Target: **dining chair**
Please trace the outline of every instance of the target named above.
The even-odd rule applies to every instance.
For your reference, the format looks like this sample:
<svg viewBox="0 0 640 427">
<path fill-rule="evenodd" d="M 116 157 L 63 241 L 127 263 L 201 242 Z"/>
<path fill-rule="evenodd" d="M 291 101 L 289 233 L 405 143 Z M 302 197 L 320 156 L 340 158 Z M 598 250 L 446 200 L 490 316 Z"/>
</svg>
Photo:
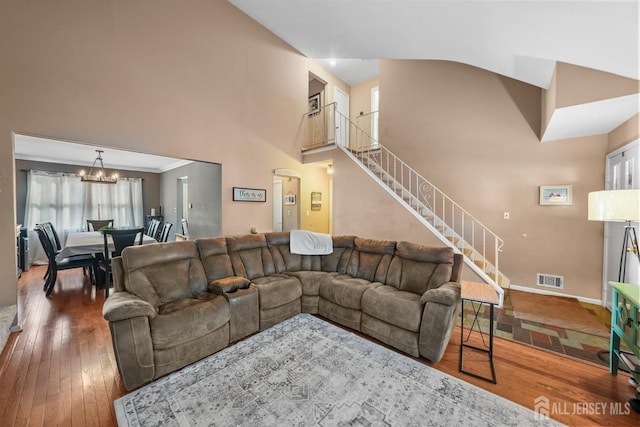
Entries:
<svg viewBox="0 0 640 427">
<path fill-rule="evenodd" d="M 47 236 L 52 243 L 54 249 L 57 255 L 62 249 L 61 242 L 59 236 L 51 222 L 44 222 L 46 223 L 39 224 L 47 235 Z M 47 280 L 51 272 L 50 266 L 48 266 L 47 270 L 43 278 L 45 280 L 44 289 L 42 290 L 46 290 L 47 285 L 48 281 Z M 89 271 L 89 267 L 85 266 L 83 268 L 83 272 L 86 276 Z M 67 258 L 71 258 L 85 255 L 73 255 Z"/>
<path fill-rule="evenodd" d="M 85 255 L 79 255 L 58 260 L 56 258 L 58 252 L 56 248 L 56 241 L 52 234 L 47 231 L 47 227 L 41 224 L 34 227 L 48 259 L 48 275 L 45 281 L 44 290 L 49 297 L 57 281 L 57 272 L 62 270 L 87 267 L 90 273 L 90 281 L 95 282 L 95 273 L 98 267 L 97 260 L 95 257 L 89 254 Z"/>
<path fill-rule="evenodd" d="M 144 227 L 130 229 L 106 229 L 102 231 L 104 242 L 104 258 L 100 262 L 100 269 L 104 278 L 105 298 L 109 297 L 109 290 L 112 281 L 111 272 L 111 262 L 112 258 L 121 256 L 122 251 L 128 246 L 143 245 L 143 236 L 145 231 Z M 114 249 L 110 251 L 109 237 L 111 237 Z"/>
<path fill-rule="evenodd" d="M 187 219 L 183 218 L 181 219 L 182 231 L 182 235 L 186 236 L 187 240 L 189 237 L 188 223 Z"/>
<path fill-rule="evenodd" d="M 114 220 L 112 219 L 100 220 L 92 220 L 86 219 L 87 225 L 87 231 L 97 231 L 105 227 L 113 227 Z"/>
<path fill-rule="evenodd" d="M 160 226 L 160 221 L 154 218 L 149 221 L 148 227 L 145 233 L 149 236 L 157 239 L 159 224 Z"/>
<path fill-rule="evenodd" d="M 167 242 L 171 228 L 172 228 L 173 224 L 169 222 L 165 222 L 162 227 L 158 240 L 160 242 Z"/>
</svg>

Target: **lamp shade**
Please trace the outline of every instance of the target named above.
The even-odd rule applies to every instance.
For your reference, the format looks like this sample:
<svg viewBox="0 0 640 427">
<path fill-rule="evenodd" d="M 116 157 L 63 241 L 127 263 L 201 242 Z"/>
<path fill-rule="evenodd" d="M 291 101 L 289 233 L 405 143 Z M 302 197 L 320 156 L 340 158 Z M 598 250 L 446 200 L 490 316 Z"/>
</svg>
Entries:
<svg viewBox="0 0 640 427">
<path fill-rule="evenodd" d="M 610 190 L 591 192 L 588 195 L 588 219 L 596 221 L 616 221 L 620 222 L 631 221 L 640 221 L 640 189 L 627 189 L 625 190 Z"/>
</svg>

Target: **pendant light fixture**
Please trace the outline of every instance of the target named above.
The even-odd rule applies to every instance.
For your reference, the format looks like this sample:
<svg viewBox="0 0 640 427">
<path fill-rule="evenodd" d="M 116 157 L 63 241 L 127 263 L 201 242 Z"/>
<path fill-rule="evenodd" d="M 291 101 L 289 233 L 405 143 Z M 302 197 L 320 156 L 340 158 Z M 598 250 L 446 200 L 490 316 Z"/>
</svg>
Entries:
<svg viewBox="0 0 640 427">
<path fill-rule="evenodd" d="M 105 151 L 101 150 L 95 150 L 98 154 L 89 172 L 87 173 L 83 170 L 80 171 L 81 182 L 95 183 L 106 184 L 113 184 L 117 183 L 118 176 L 115 172 L 110 175 L 108 175 L 104 167 L 103 162 L 102 153 Z"/>
</svg>

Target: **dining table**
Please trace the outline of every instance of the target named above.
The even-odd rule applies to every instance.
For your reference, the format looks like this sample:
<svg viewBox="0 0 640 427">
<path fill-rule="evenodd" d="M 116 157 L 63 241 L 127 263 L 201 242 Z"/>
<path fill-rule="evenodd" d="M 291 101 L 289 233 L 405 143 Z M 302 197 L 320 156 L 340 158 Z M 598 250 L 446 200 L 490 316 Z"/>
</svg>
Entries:
<svg viewBox="0 0 640 427">
<path fill-rule="evenodd" d="M 58 260 L 75 255 L 87 254 L 104 253 L 104 241 L 103 234 L 99 231 L 86 231 L 82 232 L 69 232 L 67 236 L 65 244 L 57 256 Z M 142 243 L 144 245 L 158 243 L 156 239 L 145 234 Z M 109 242 L 109 245 L 112 251 L 114 249 L 113 242 Z M 136 237 L 136 242 L 139 240 Z"/>
</svg>

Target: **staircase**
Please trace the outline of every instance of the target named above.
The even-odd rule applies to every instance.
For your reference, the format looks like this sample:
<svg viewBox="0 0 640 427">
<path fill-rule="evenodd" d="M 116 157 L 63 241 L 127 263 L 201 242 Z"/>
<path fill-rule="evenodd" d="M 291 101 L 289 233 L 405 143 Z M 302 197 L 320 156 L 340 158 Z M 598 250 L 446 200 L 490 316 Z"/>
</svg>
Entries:
<svg viewBox="0 0 640 427">
<path fill-rule="evenodd" d="M 499 237 L 416 171 L 385 147 L 377 142 L 366 132 L 335 109 L 335 104 L 330 104 L 317 113 L 308 117 L 308 127 L 312 132 L 309 149 L 334 145 L 339 148 L 414 216 L 418 220 L 447 246 L 453 248 L 455 252 L 463 254 L 465 263 L 486 282 L 492 285 L 498 294 L 502 307 L 504 296 L 504 288 L 508 288 L 510 280 L 499 271 L 499 255 L 504 243 Z M 321 140 L 317 140 L 314 135 L 322 135 Z"/>
</svg>

